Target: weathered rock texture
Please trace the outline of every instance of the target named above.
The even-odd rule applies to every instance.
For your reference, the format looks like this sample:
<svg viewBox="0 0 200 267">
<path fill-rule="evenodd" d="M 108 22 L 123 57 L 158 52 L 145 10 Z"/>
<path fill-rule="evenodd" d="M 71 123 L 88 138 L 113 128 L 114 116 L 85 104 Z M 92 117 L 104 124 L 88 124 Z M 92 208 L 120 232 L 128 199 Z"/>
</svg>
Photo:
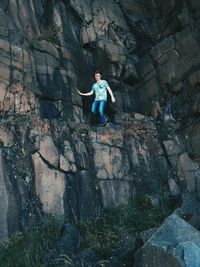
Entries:
<svg viewBox="0 0 200 267">
<path fill-rule="evenodd" d="M 183 266 L 188 267 L 192 266 L 196 267 L 199 266 L 200 245 L 199 247 L 200 234 L 199 231 L 187 223 L 176 215 L 171 215 L 163 224 L 158 230 L 147 242 L 136 254 L 135 261 L 135 267 L 142 267 L 146 266 L 151 267 L 157 266 L 170 267 L 172 266 L 175 267 Z"/>
<path fill-rule="evenodd" d="M 18 229 L 24 229 L 40 217 L 42 213 L 52 213 L 66 216 L 71 222 L 92 216 L 102 207 L 113 206 L 126 202 L 141 194 L 149 195 L 153 202 L 159 203 L 160 195 L 178 197 L 182 191 L 186 190 L 200 196 L 199 141 L 199 103 L 200 97 L 199 88 L 200 78 L 199 65 L 200 59 L 199 40 L 200 5 L 198 0 L 178 1 L 121 0 L 117 1 L 41 0 L 33 1 L 11 0 L 0 2 L 0 110 L 1 114 L 0 131 L 0 166 L 1 228 L 0 243 Z M 98 68 L 103 71 L 103 78 L 108 81 L 116 97 L 117 113 L 107 110 L 113 121 L 104 128 L 92 127 L 87 123 L 92 98 L 81 99 L 76 90 L 89 91 L 93 82 L 94 70 Z"/>
<path fill-rule="evenodd" d="M 110 123 L 107 128 L 91 127 L 86 124 L 73 122 L 69 123 L 52 120 L 42 120 L 37 116 L 32 115 L 21 120 L 14 118 L 2 123 L 2 129 L 13 133 L 13 143 L 7 145 L 10 137 L 0 139 L 4 158 L 8 171 L 2 171 L 2 193 L 7 191 L 5 199 L 11 197 L 4 183 L 8 182 L 12 184 L 20 201 L 15 208 L 21 213 L 23 226 L 29 217 L 36 215 L 30 212 L 30 208 L 37 209 L 36 196 L 42 205 L 42 210 L 46 213 L 65 215 L 71 220 L 76 220 L 94 215 L 98 208 L 104 206 L 115 206 L 133 199 L 138 194 L 158 195 L 163 192 L 163 188 L 168 186 L 168 181 L 171 177 L 171 168 L 165 157 L 165 153 L 158 139 L 158 132 L 152 119 L 137 119 L 131 114 L 121 114 L 116 124 Z M 25 209 L 21 212 L 22 202 Z M 8 210 L 8 206 L 5 200 L 5 206 Z"/>
</svg>

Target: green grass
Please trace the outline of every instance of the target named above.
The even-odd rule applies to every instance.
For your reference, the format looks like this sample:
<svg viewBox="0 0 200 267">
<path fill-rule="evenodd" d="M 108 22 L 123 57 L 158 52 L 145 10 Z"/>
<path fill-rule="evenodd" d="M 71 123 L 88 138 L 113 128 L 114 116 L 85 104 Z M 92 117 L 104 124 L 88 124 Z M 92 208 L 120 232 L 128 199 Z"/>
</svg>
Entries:
<svg viewBox="0 0 200 267">
<path fill-rule="evenodd" d="M 59 219 L 52 216 L 50 216 L 42 222 L 34 227 L 28 231 L 24 232 L 25 233 L 18 232 L 10 239 L 5 242 L 6 248 L 0 256 L 0 267 L 41 267 L 46 266 L 42 264 L 44 256 L 46 255 L 49 249 L 53 247 L 59 235 L 60 231 L 60 224 Z"/>
<path fill-rule="evenodd" d="M 115 208 L 104 209 L 95 220 L 81 223 L 79 227 L 84 237 L 84 247 L 91 247 L 98 253 L 100 257 L 106 258 L 112 255 L 113 248 L 116 244 L 120 240 L 127 235 L 136 236 L 141 232 L 150 228 L 159 226 L 164 220 L 171 212 L 172 210 L 169 206 L 165 204 L 161 207 L 152 205 L 148 198 L 144 197 L 140 197 L 135 200 L 131 203 L 125 204 Z"/>
<path fill-rule="evenodd" d="M 128 235 L 131 236 L 137 236 L 142 231 L 150 228 L 159 226 L 167 216 L 171 213 L 172 209 L 166 203 L 162 203 L 161 207 L 157 206 L 153 206 L 147 197 L 139 197 L 131 203 L 122 205 L 116 208 L 111 208 L 102 210 L 95 219 L 82 222 L 77 225 L 83 236 L 83 243 L 81 249 L 84 249 L 90 247 L 96 251 L 101 261 L 105 261 L 113 254 L 113 250 L 117 242 L 121 240 Z M 51 216 L 31 229 L 23 233 L 18 232 L 10 239 L 5 242 L 6 248 L 0 255 L 0 267 L 45 267 L 43 260 L 49 250 L 54 247 L 60 233 L 61 220 L 55 217 Z M 63 255 L 59 262 L 65 262 L 72 265 L 75 259 Z M 128 258 L 124 259 L 124 261 L 128 262 Z M 89 267 L 86 262 L 86 265 L 82 265 Z"/>
</svg>

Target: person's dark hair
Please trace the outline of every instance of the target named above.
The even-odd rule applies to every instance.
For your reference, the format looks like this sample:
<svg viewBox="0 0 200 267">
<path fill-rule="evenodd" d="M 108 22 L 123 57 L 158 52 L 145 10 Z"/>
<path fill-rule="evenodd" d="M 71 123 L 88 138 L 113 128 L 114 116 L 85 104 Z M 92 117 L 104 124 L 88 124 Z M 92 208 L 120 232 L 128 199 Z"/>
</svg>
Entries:
<svg viewBox="0 0 200 267">
<path fill-rule="evenodd" d="M 97 70 L 96 69 L 95 74 L 100 74 L 101 76 L 101 71 Z"/>
</svg>

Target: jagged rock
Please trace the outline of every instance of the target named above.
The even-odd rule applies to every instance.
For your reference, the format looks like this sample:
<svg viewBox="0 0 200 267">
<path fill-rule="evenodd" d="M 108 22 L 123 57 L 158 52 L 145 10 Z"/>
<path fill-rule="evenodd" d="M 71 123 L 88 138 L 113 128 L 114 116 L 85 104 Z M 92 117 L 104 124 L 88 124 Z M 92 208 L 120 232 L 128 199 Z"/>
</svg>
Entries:
<svg viewBox="0 0 200 267">
<path fill-rule="evenodd" d="M 181 143 L 180 145 L 178 138 L 174 139 L 176 140 L 167 140 L 163 141 L 163 144 L 165 148 L 168 158 L 172 166 L 176 169 L 177 165 L 177 162 L 179 157 L 182 153 Z"/>
<path fill-rule="evenodd" d="M 77 140 L 76 144 L 75 145 L 76 151 L 78 155 L 78 161 L 79 159 L 78 163 L 81 168 L 85 169 L 89 169 L 89 165 L 88 154 L 85 144 L 80 140 Z"/>
<path fill-rule="evenodd" d="M 153 235 L 158 229 L 159 228 L 155 227 L 147 230 L 142 231 L 140 234 L 140 238 L 142 239 L 143 243 L 146 243 Z"/>
<path fill-rule="evenodd" d="M 195 191 L 198 187 L 199 183 L 200 171 L 198 165 L 194 162 L 192 160 L 188 155 L 186 152 L 179 157 L 178 164 L 178 175 L 181 182 L 185 183 L 187 190 L 191 192 L 195 192 Z"/>
<path fill-rule="evenodd" d="M 144 120 L 145 118 L 145 116 L 141 114 L 137 113 L 134 113 L 134 118 L 137 120 Z"/>
<path fill-rule="evenodd" d="M 120 125 L 116 125 L 114 124 L 109 126 L 112 126 L 110 127 L 105 129 L 101 128 L 96 131 L 98 132 L 94 132 L 92 135 L 92 141 L 98 143 L 105 144 L 110 146 L 122 148 L 123 146 L 123 129 Z"/>
<path fill-rule="evenodd" d="M 100 182 L 99 180 L 99 187 L 101 194 L 103 202 L 103 206 L 106 207 L 117 206 L 128 201 L 134 197 L 135 197 L 136 193 L 134 188 L 132 187 L 131 186 L 131 181 L 122 181 L 112 180 L 114 181 L 104 180 L 106 181 L 101 180 Z"/>
<path fill-rule="evenodd" d="M 70 144 L 68 140 L 65 140 L 64 143 L 64 155 L 67 160 L 71 163 L 75 163 L 74 155 Z"/>
<path fill-rule="evenodd" d="M 56 168 L 58 167 L 59 160 L 59 156 L 57 147 L 55 145 L 51 136 L 45 136 L 40 140 L 39 149 L 38 151 L 42 158 L 48 162 L 48 163 Z"/>
<path fill-rule="evenodd" d="M 67 159 L 62 155 L 60 157 L 60 169 L 67 172 L 68 171 L 70 170 L 70 165 Z"/>
<path fill-rule="evenodd" d="M 14 143 L 14 129 L 9 129 L 9 127 L 5 124 L 1 123 L 0 126 L 0 140 L 3 144 L 5 147 L 9 147 L 13 145 Z"/>
<path fill-rule="evenodd" d="M 181 197 L 182 201 L 181 207 L 176 209 L 174 212 L 176 214 L 193 226 L 199 230 L 200 230 L 200 202 L 196 199 L 191 194 L 187 192 L 188 193 L 182 193 Z"/>
<path fill-rule="evenodd" d="M 199 164 L 200 160 L 199 151 L 200 153 L 199 138 L 199 131 L 200 123 L 193 123 L 195 124 L 191 124 L 191 126 L 187 131 L 187 136 L 190 149 L 190 154 L 195 161 Z M 199 102 L 199 98 L 197 97 L 195 97 L 195 100 L 198 105 L 195 105 L 195 102 L 193 107 L 197 106 L 195 107 L 198 109 Z"/>
<path fill-rule="evenodd" d="M 172 196 L 176 196 L 180 195 L 181 192 L 179 187 L 176 182 L 175 179 L 171 178 L 170 180 L 169 178 L 168 185 L 169 183 L 170 192 Z"/>
<path fill-rule="evenodd" d="M 159 206 L 160 204 L 160 198 L 158 194 L 155 194 L 151 195 L 145 195 L 145 199 L 150 203 L 151 203 L 152 206 Z"/>
<path fill-rule="evenodd" d="M 63 215 L 65 207 L 64 206 L 64 197 L 66 185 L 65 176 L 65 174 L 55 169 L 50 169 L 48 166 L 42 159 L 38 153 L 36 153 L 32 155 L 32 157 L 35 174 L 35 180 L 36 194 L 38 195 L 43 206 L 43 209 L 45 213 L 50 213 Z"/>
<path fill-rule="evenodd" d="M 94 160 L 95 166 L 97 173 L 97 178 L 102 179 L 124 179 L 122 178 L 130 179 L 129 176 L 130 178 L 129 172 L 130 168 L 127 154 L 125 153 L 120 149 L 115 147 L 111 147 L 101 144 L 95 143 L 94 146 Z"/>
<path fill-rule="evenodd" d="M 12 93 L 14 97 L 14 111 L 21 114 L 25 114 L 35 109 L 36 105 L 36 99 L 34 94 L 29 90 L 19 83 L 14 83 L 10 88 L 10 94 Z"/>
<path fill-rule="evenodd" d="M 12 94 L 13 93 L 7 92 L 4 98 L 3 107 L 4 111 L 7 112 L 14 112 L 14 95 Z"/>
<path fill-rule="evenodd" d="M 199 246 L 200 237 L 200 233 L 193 227 L 177 216 L 178 215 L 173 214 L 167 218 L 163 224 L 158 230 L 145 244 L 141 249 L 136 252 L 135 257 L 135 267 L 142 266 L 147 266 L 151 267 L 155 266 L 172 267 L 185 266 L 189 267 L 192 266 L 197 267 L 199 264 L 200 247 Z"/>
<path fill-rule="evenodd" d="M 69 163 L 69 162 L 62 154 L 60 157 L 60 169 L 67 172 L 71 171 L 72 172 L 76 172 L 77 170 L 76 165 L 72 163 L 73 164 Z"/>
</svg>

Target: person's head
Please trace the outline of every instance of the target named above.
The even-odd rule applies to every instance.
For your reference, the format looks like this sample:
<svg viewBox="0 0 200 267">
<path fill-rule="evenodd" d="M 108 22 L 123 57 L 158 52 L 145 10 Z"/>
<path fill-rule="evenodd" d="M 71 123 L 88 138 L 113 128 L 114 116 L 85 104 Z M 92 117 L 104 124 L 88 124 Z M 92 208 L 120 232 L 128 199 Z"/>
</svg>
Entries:
<svg viewBox="0 0 200 267">
<path fill-rule="evenodd" d="M 95 73 L 95 78 L 97 82 L 101 80 L 101 72 L 98 70 L 96 70 Z"/>
</svg>

